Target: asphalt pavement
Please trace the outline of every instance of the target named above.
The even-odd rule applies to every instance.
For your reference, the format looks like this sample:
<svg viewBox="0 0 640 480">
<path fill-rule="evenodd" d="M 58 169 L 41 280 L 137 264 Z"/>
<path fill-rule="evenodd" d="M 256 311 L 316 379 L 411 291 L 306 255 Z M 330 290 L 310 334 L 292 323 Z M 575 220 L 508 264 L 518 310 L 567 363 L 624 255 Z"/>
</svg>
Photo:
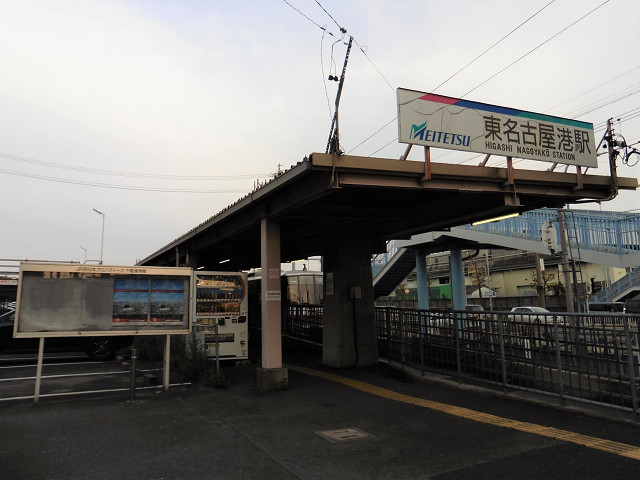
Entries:
<svg viewBox="0 0 640 480">
<path fill-rule="evenodd" d="M 180 387 L 165 393 L 139 392 L 134 403 L 124 394 L 41 400 L 38 404 L 23 402 L 0 404 L 0 478 L 4 480 L 62 479 L 424 479 L 538 478 L 551 479 L 626 479 L 640 476 L 640 425 L 630 414 L 608 415 L 590 407 L 556 408 L 556 399 L 514 397 L 490 389 L 460 385 L 453 379 L 435 376 L 424 378 L 382 364 L 369 368 L 349 370 L 329 370 L 315 361 L 290 362 L 288 390 L 265 394 L 255 388 L 255 365 L 249 364 L 224 368 L 228 379 L 224 388 Z"/>
</svg>

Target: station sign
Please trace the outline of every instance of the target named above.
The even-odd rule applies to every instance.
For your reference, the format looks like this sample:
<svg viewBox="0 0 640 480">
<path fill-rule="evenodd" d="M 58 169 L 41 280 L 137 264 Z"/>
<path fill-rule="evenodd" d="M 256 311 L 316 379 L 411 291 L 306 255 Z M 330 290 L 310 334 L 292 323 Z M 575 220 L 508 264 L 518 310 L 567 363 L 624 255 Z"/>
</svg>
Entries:
<svg viewBox="0 0 640 480">
<path fill-rule="evenodd" d="M 399 88 L 397 92 L 399 141 L 404 143 L 479 153 L 505 156 L 587 167 L 597 167 L 597 160 L 593 124 L 585 122 L 444 96 Z"/>
</svg>

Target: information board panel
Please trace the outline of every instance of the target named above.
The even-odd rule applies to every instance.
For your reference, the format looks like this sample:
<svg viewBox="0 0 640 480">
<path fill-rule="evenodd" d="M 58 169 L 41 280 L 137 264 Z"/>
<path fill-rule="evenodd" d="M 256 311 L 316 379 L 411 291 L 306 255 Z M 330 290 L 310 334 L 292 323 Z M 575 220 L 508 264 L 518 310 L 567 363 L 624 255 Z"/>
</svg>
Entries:
<svg viewBox="0 0 640 480">
<path fill-rule="evenodd" d="M 190 331 L 190 308 L 192 268 L 135 267 L 57 263 L 39 263 L 23 262 L 20 267 L 20 278 L 18 292 L 18 306 L 13 337 L 30 337 L 122 335 L 185 334 Z"/>
<path fill-rule="evenodd" d="M 449 97 L 399 88 L 397 92 L 399 141 L 405 143 L 479 153 L 506 156 L 588 167 L 598 167 L 593 127 L 591 123 Z"/>
<path fill-rule="evenodd" d="M 247 274 L 240 272 L 195 271 L 194 276 L 194 293 L 193 334 L 201 345 L 205 348 L 207 356 L 212 357 L 216 355 L 217 344 L 219 359 L 248 359 L 248 299 Z"/>
</svg>

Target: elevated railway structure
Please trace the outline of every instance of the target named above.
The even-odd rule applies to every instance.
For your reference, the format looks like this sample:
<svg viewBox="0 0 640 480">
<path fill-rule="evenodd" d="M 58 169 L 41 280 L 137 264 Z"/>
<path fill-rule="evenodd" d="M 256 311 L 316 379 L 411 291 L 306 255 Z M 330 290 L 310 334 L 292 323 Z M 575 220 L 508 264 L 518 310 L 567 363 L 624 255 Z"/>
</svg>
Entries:
<svg viewBox="0 0 640 480">
<path fill-rule="evenodd" d="M 607 200 L 618 190 L 632 190 L 638 187 L 637 179 L 617 177 L 615 191 L 610 177 L 553 171 L 515 170 L 509 162 L 508 168 L 448 164 L 333 154 L 313 153 L 287 171 L 141 261 L 140 265 L 183 265 L 210 270 L 238 270 L 260 266 L 263 272 L 262 293 L 262 368 L 258 375 L 258 386 L 265 389 L 286 383 L 286 370 L 282 369 L 279 276 L 281 262 L 322 254 L 325 279 L 323 346 L 323 363 L 333 367 L 368 366 L 378 361 L 373 301 L 372 255 L 386 250 L 385 241 L 433 231 L 440 231 L 479 220 L 546 207 L 559 208 L 579 200 Z"/>
</svg>

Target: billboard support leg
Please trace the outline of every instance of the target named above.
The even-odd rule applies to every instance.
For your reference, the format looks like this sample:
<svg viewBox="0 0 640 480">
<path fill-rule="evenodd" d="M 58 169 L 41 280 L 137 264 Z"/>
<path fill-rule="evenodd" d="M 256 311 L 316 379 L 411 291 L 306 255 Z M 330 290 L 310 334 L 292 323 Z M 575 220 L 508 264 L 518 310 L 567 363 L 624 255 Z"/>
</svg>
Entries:
<svg viewBox="0 0 640 480">
<path fill-rule="evenodd" d="M 45 338 L 40 336 L 39 341 L 39 345 L 37 365 L 36 378 L 35 382 L 34 403 L 36 403 L 39 401 L 41 380 L 43 358 L 44 344 Z"/>
<path fill-rule="evenodd" d="M 170 362 L 170 340 L 171 336 L 166 334 L 164 353 L 164 358 L 163 381 L 163 387 L 165 392 L 169 391 Z"/>
<path fill-rule="evenodd" d="M 134 346 L 131 350 L 130 375 L 130 402 L 136 402 L 136 374 L 137 348 Z"/>
<path fill-rule="evenodd" d="M 421 181 L 431 180 L 431 160 L 430 149 L 429 145 L 424 147 L 425 165 L 424 176 L 422 177 Z"/>
</svg>

